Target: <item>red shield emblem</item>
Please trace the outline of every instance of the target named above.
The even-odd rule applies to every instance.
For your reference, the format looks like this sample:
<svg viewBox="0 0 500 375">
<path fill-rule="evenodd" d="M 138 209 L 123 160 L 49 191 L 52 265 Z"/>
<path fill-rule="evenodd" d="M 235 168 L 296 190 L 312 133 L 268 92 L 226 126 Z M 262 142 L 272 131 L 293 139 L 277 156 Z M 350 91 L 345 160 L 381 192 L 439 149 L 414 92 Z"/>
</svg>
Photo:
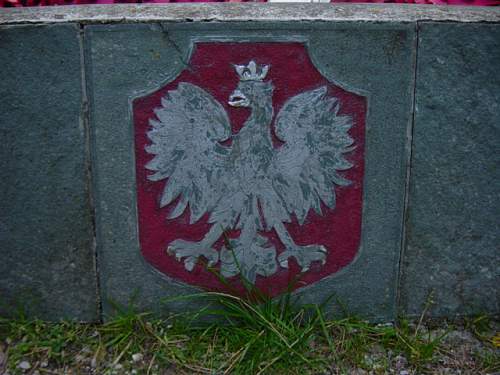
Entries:
<svg viewBox="0 0 500 375">
<path fill-rule="evenodd" d="M 301 274 L 297 287 L 307 285 L 333 274 L 353 261 L 360 245 L 364 164 L 365 98 L 336 86 L 321 75 L 312 63 L 302 43 L 214 43 L 196 43 L 188 66 L 176 79 L 152 94 L 135 100 L 133 104 L 134 117 L 139 235 L 142 255 L 154 268 L 172 278 L 211 290 L 224 288 L 208 267 L 212 267 L 241 289 L 241 277 L 273 296 L 285 290 L 291 281 Z"/>
</svg>

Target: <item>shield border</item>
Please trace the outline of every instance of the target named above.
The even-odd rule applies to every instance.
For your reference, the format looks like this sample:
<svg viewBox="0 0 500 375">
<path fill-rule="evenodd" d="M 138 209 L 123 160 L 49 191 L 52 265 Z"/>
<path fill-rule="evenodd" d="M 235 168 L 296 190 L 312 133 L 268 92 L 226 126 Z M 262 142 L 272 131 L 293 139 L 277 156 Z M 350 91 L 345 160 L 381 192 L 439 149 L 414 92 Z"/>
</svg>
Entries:
<svg viewBox="0 0 500 375">
<path fill-rule="evenodd" d="M 177 271 L 171 272 L 165 270 L 166 266 L 163 265 L 164 270 L 160 270 L 161 266 L 156 266 L 149 261 L 147 257 L 155 256 L 150 254 L 152 249 L 148 248 L 148 255 L 144 254 L 142 247 L 149 242 L 139 238 L 141 252 L 147 263 L 157 271 L 169 278 L 197 287 L 205 288 L 211 290 L 219 290 L 229 292 L 224 286 L 216 281 L 216 277 L 212 275 L 208 275 L 208 272 L 201 270 L 189 272 L 184 270 L 180 271 L 176 269 L 185 267 L 177 267 L 176 262 L 168 262 L 173 263 L 168 266 Z M 358 245 L 352 257 L 350 257 L 346 265 L 338 266 L 339 268 L 333 272 L 333 270 L 327 271 L 324 267 L 334 268 L 336 263 L 334 259 L 327 260 L 327 264 L 319 269 L 318 264 L 314 264 L 311 272 L 306 273 L 300 282 L 294 283 L 294 289 L 298 289 L 317 282 L 326 277 L 329 277 L 340 271 L 351 264 L 357 258 L 360 246 Z M 269 276 L 272 287 L 268 288 L 271 295 L 278 295 L 288 289 L 291 286 L 283 284 L 284 279 L 290 280 L 298 276 L 290 271 L 288 272 L 278 267 L 278 273 L 274 275 Z M 352 92 L 323 76 L 322 74 L 313 63 L 307 47 L 307 43 L 302 41 L 297 42 L 297 39 L 286 38 L 290 40 L 282 41 L 273 40 L 272 43 L 286 44 L 290 43 L 302 46 L 304 52 L 310 60 L 311 67 L 329 84 L 344 91 L 346 96 L 355 95 L 358 97 L 366 99 L 366 97 Z M 159 92 L 163 91 L 163 96 L 167 86 L 174 84 L 172 83 L 191 82 L 189 81 L 177 81 L 186 71 L 185 67 L 171 80 L 157 90 L 152 91 L 148 94 L 136 96 L 132 102 L 132 116 L 134 116 L 136 108 L 137 100 L 142 101 L 147 100 L 152 96 L 158 96 Z M 225 40 L 222 42 L 212 37 L 208 41 L 203 38 L 192 39 L 191 42 L 188 55 L 185 60 L 187 64 L 191 65 L 193 56 L 199 52 L 197 46 L 201 44 L 234 43 L 234 41 Z M 138 171 L 136 175 L 138 179 L 137 184 L 137 189 L 141 191 L 140 195 L 136 201 L 138 205 L 142 197 L 148 189 L 142 186 L 144 176 L 142 176 L 140 165 L 138 165 Z M 358 112 L 358 121 L 353 124 L 353 128 L 363 125 L 361 132 L 363 137 L 365 133 L 364 125 L 366 120 L 366 109 L 360 116 Z M 237 278 L 232 278 L 228 280 L 233 286 L 232 290 L 237 290 L 244 295 L 244 288 Z M 150 215 L 145 215 L 137 205 L 137 210 L 140 220 L 139 226 L 143 225 L 148 226 L 145 222 Z M 269 291 L 266 285 L 266 281 L 260 278 L 255 286 L 259 288 L 264 292 Z M 361 154 L 363 160 L 364 144 L 364 138 L 360 148 L 357 147 L 356 152 Z M 154 118 L 153 109 L 160 105 L 159 103 L 150 108 L 151 116 L 148 118 Z M 142 147 L 136 148 L 136 153 L 140 154 L 144 158 Z M 152 185 L 160 184 L 164 187 L 165 181 L 155 181 Z M 360 244 L 361 238 L 361 228 L 358 236 L 356 236 L 356 241 Z M 259 44 L 253 42 L 243 41 L 237 43 L 248 44 Z M 200 82 L 200 87 L 208 92 L 207 87 L 203 86 L 204 82 Z M 333 252 L 337 249 L 330 244 L 329 252 Z M 143 132 L 139 130 L 136 136 L 144 137 Z M 363 184 L 363 173 L 360 181 L 352 181 Z M 275 67 L 274 62 L 271 60 L 266 62 Z M 165 224 L 165 232 L 172 224 Z M 160 217 L 159 220 L 166 220 L 166 212 L 164 216 Z M 327 246 L 325 242 L 317 241 L 318 244 Z M 335 206 L 339 207 L 342 205 L 339 200 Z M 337 223 L 335 228 L 339 229 L 341 224 Z M 345 106 L 342 101 L 340 101 L 341 108 Z M 314 219 L 317 215 L 311 212 Z M 318 219 L 321 220 L 322 215 L 318 215 Z M 165 249 L 168 245 L 167 242 L 164 245 Z M 139 126 L 134 122 L 134 127 Z M 298 226 L 295 226 L 295 230 L 298 230 Z M 257 61 L 260 56 L 256 55 Z M 148 155 L 150 160 L 152 155 Z M 141 125 L 139 129 L 145 126 Z M 188 239 L 183 236 L 182 239 Z M 274 106 L 276 110 L 276 102 Z M 303 228 L 301 231 L 307 230 Z M 281 285 L 280 289 L 277 285 Z M 139 179 L 139 174 L 142 177 Z M 363 209 L 360 206 L 359 210 Z M 361 212 L 358 213 L 361 217 Z M 138 229 L 142 232 L 141 228 Z M 278 111 L 275 114 L 276 117 Z"/>
</svg>

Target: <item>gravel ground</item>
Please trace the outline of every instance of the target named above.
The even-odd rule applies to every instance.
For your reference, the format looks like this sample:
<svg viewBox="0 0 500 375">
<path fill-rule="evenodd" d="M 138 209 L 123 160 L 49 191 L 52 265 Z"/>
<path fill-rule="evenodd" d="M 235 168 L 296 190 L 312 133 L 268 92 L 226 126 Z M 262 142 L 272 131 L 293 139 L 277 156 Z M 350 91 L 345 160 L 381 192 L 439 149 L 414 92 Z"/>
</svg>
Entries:
<svg viewBox="0 0 500 375">
<path fill-rule="evenodd" d="M 440 346 L 432 361 L 425 365 L 419 370 L 413 369 L 408 360 L 405 356 L 399 355 L 394 356 L 390 351 L 385 351 L 382 347 L 374 348 L 372 352 L 368 354 L 367 363 L 374 363 L 371 370 L 355 368 L 351 370 L 350 374 L 361 375 L 368 375 L 384 373 L 403 375 L 426 374 L 447 374 L 480 375 L 478 374 L 500 375 L 500 348 L 496 347 L 490 343 L 480 340 L 470 331 L 463 328 L 448 331 L 444 328 L 436 328 L 428 331 L 432 337 L 438 337 L 446 334 L 441 342 Z M 385 360 L 389 365 L 382 372 L 378 371 Z M 483 369 L 486 359 L 492 368 L 485 370 Z M 336 372 L 332 371 L 331 374 L 340 374 L 343 372 Z"/>
</svg>

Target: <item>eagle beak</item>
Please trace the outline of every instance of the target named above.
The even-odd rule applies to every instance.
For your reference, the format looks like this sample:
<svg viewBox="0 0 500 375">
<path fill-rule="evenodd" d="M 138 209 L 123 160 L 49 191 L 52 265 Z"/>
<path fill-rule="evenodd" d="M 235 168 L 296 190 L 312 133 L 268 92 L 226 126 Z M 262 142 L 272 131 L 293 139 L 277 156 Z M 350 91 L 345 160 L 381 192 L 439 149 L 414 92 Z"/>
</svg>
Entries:
<svg viewBox="0 0 500 375">
<path fill-rule="evenodd" d="M 230 106 L 237 107 L 248 107 L 250 103 L 248 99 L 240 90 L 236 90 L 230 95 L 228 103 Z"/>
</svg>

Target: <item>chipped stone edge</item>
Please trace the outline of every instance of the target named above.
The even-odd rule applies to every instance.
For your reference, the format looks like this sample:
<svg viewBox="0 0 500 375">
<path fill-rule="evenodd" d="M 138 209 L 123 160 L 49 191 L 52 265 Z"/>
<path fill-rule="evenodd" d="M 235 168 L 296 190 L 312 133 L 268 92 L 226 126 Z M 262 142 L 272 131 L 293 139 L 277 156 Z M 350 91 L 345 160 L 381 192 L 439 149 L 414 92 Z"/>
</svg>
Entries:
<svg viewBox="0 0 500 375">
<path fill-rule="evenodd" d="M 293 21 L 380 22 L 429 22 L 500 23 L 500 7 L 433 6 L 429 5 L 381 4 L 366 4 L 278 3 L 178 3 L 160 5 L 136 4 L 90 5 L 46 7 L 7 8 L 0 9 L 0 25 L 46 24 L 77 22 L 87 24 L 134 23 L 159 22 L 221 22 L 266 21 L 280 22 Z"/>
</svg>

